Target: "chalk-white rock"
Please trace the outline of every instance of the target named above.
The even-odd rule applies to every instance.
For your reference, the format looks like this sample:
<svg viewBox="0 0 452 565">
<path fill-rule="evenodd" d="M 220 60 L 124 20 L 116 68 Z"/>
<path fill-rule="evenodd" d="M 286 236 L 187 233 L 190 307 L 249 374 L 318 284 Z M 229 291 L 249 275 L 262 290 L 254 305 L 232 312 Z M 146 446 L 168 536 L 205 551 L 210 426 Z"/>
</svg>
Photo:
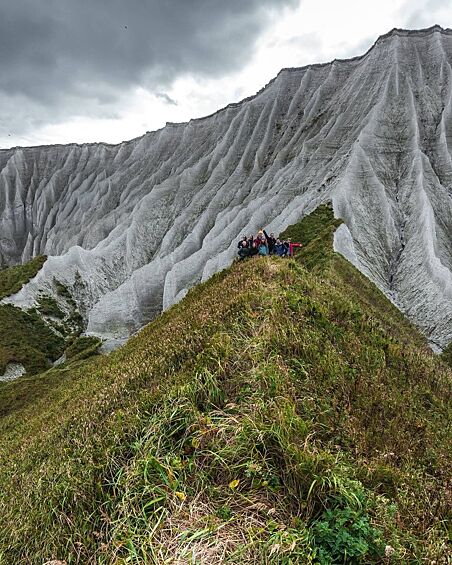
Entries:
<svg viewBox="0 0 452 565">
<path fill-rule="evenodd" d="M 14 380 L 25 374 L 26 370 L 24 366 L 20 364 L 16 363 L 7 364 L 5 372 L 0 377 L 0 382 L 4 382 Z"/>
<path fill-rule="evenodd" d="M 18 305 L 30 305 L 40 289 L 49 289 L 54 276 L 72 288 L 88 322 L 88 331 L 117 340 L 132 333 L 159 312 L 181 298 L 189 287 L 229 264 L 235 255 L 237 237 L 265 226 L 277 233 L 325 201 L 332 201 L 337 215 L 347 224 L 337 233 L 335 246 L 369 277 L 439 346 L 452 341 L 452 31 L 436 27 L 414 32 L 395 30 L 384 36 L 362 57 L 293 69 L 285 69 L 257 95 L 207 117 L 180 124 L 168 124 L 165 128 L 119 145 L 96 144 L 19 148 L 0 151 L 0 261 L 6 264 L 24 261 L 41 252 L 51 256 L 39 275 L 12 299 Z"/>
</svg>

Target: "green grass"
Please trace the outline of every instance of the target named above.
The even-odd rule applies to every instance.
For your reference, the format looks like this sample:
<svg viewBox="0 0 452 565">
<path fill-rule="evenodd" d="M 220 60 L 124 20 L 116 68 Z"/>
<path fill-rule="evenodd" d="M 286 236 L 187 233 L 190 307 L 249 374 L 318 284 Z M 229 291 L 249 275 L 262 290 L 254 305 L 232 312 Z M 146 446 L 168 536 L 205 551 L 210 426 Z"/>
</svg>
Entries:
<svg viewBox="0 0 452 565">
<path fill-rule="evenodd" d="M 334 232 L 342 222 L 332 217 L 332 209 L 328 206 L 324 205 L 317 208 L 316 212 L 308 216 L 300 223 L 288 227 L 284 232 L 279 235 L 281 239 L 291 238 L 293 242 L 302 243 L 302 248 L 303 264 L 306 268 L 320 270 L 332 259 L 334 253 L 331 243 Z M 298 256 L 301 252 L 299 248 L 294 248 L 295 256 Z"/>
<path fill-rule="evenodd" d="M 51 366 L 51 362 L 56 360 L 62 353 L 64 349 L 64 339 L 54 333 L 44 322 L 36 311 L 24 311 L 11 305 L 0 305 L 0 374 L 3 374 L 8 363 L 21 363 L 30 375 L 47 369 Z"/>
<path fill-rule="evenodd" d="M 44 294 L 39 296 L 37 302 L 37 308 L 41 315 L 62 320 L 65 318 L 65 313 L 61 309 L 56 300 L 52 296 Z"/>
<path fill-rule="evenodd" d="M 24 366 L 28 374 L 38 373 L 49 368 L 52 362 L 60 356 L 64 349 L 64 339 L 51 330 L 36 310 L 24 311 L 11 305 L 0 305 L 0 374 L 3 374 L 9 363 L 20 363 Z M 0 271 L 0 299 L 4 298 L 17 292 L 32 278 L 37 274 L 46 260 L 46 256 L 38 256 L 26 264 L 7 268 Z M 54 315 L 58 314 L 52 301 L 51 297 L 42 296 L 40 304 L 41 313 Z"/>
<path fill-rule="evenodd" d="M 38 256 L 24 265 L 15 266 L 0 270 L 0 300 L 6 297 L 16 293 L 20 290 L 24 284 L 28 283 L 30 279 L 34 277 L 39 271 L 41 269 L 47 258 L 46 256 Z"/>
<path fill-rule="evenodd" d="M 8 363 L 18 363 L 23 364 L 29 374 L 33 374 L 49 368 L 52 361 L 58 358 L 62 354 L 64 341 L 52 332 L 37 313 L 33 311 L 25 312 L 11 305 L 0 305 L 0 374 L 3 374 Z M 38 273 L 46 260 L 46 256 L 38 256 L 26 264 L 7 268 L 0 271 L 0 300 L 17 292 L 32 278 Z"/>
<path fill-rule="evenodd" d="M 393 553 L 390 563 L 447 563 L 447 521 L 450 468 L 450 369 L 428 349 L 423 338 L 369 281 L 330 248 L 335 222 L 328 207 L 323 207 L 296 228 L 306 244 L 296 260 L 265 258 L 239 262 L 190 291 L 185 299 L 133 337 L 126 346 L 107 357 L 96 356 L 79 363 L 0 385 L 0 564 L 40 564 L 53 558 L 81 564 L 250 563 L 275 564 L 386 563 L 385 550 Z"/>
<path fill-rule="evenodd" d="M 442 359 L 451 367 L 452 367 L 452 341 L 443 351 L 441 355 Z"/>
<path fill-rule="evenodd" d="M 0 374 L 3 374 L 9 363 L 21 363 L 29 374 L 34 374 L 49 369 L 55 360 L 60 357 L 69 344 L 69 353 L 78 356 L 71 361 L 80 360 L 95 354 L 100 345 L 100 341 L 89 338 L 77 338 L 83 328 L 83 320 L 78 311 L 77 306 L 69 290 L 55 278 L 53 284 L 57 296 L 65 303 L 66 313 L 61 309 L 56 299 L 49 294 L 43 294 L 38 297 L 36 309 L 22 310 L 11 305 L 0 305 Z M 19 291 L 23 285 L 35 276 L 46 260 L 43 255 L 24 265 L 6 268 L 0 271 L 0 299 Z"/>
<path fill-rule="evenodd" d="M 65 356 L 67 361 L 78 361 L 89 357 L 96 354 L 102 344 L 102 340 L 96 337 L 92 336 L 80 336 L 75 338 L 73 342 L 66 348 L 65 352 Z"/>
</svg>

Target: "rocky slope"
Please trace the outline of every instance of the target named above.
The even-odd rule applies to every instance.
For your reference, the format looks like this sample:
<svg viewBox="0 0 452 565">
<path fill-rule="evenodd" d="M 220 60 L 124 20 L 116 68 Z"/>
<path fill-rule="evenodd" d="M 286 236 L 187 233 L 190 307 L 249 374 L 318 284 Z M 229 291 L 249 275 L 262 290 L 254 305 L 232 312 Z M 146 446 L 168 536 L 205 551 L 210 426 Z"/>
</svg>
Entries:
<svg viewBox="0 0 452 565">
<path fill-rule="evenodd" d="M 40 289 L 51 289 L 54 277 L 69 287 L 86 317 L 88 331 L 108 337 L 124 337 L 183 296 L 188 288 L 230 263 L 236 252 L 236 238 L 243 233 L 252 233 L 263 224 L 277 233 L 324 202 L 332 201 L 337 215 L 346 221 L 336 234 L 335 247 L 365 273 L 426 333 L 432 343 L 444 347 L 452 338 L 452 165 L 450 147 L 452 140 L 452 31 L 436 27 L 419 31 L 394 30 L 383 37 L 362 57 L 284 70 L 257 95 L 207 117 L 180 124 L 169 124 L 163 129 L 118 145 L 96 144 L 18 148 L 0 151 L 0 259 L 3 264 L 15 264 L 40 253 L 51 256 L 37 277 L 11 300 L 20 305 L 31 305 Z"/>
</svg>

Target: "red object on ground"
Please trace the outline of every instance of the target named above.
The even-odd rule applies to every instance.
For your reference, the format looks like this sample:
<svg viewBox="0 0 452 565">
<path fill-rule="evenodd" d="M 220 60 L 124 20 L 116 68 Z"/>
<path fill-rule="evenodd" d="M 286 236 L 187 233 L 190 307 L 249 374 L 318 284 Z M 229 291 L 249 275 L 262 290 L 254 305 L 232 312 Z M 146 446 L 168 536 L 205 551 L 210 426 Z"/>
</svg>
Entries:
<svg viewBox="0 0 452 565">
<path fill-rule="evenodd" d="M 294 247 L 295 248 L 303 247 L 301 243 L 290 243 L 289 246 L 289 256 L 293 256 Z"/>
</svg>

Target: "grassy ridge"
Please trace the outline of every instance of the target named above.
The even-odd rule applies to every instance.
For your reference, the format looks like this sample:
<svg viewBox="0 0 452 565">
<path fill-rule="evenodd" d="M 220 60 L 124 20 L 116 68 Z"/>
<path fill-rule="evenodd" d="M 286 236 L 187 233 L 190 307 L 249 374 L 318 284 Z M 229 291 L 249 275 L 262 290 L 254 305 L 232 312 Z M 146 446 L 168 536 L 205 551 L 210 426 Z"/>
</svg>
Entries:
<svg viewBox="0 0 452 565">
<path fill-rule="evenodd" d="M 450 370 L 428 350 L 422 338 L 378 290 L 342 258 L 331 252 L 331 238 L 335 225 L 331 211 L 323 207 L 300 225 L 305 246 L 297 261 L 265 258 L 240 262 L 189 292 L 186 298 L 133 338 L 124 348 L 110 355 L 0 386 L 0 564 L 41 563 L 54 557 L 72 563 L 279 563 L 381 563 L 391 559 L 391 563 L 424 563 L 426 559 L 446 563 L 449 459 L 448 442 Z"/>
</svg>

